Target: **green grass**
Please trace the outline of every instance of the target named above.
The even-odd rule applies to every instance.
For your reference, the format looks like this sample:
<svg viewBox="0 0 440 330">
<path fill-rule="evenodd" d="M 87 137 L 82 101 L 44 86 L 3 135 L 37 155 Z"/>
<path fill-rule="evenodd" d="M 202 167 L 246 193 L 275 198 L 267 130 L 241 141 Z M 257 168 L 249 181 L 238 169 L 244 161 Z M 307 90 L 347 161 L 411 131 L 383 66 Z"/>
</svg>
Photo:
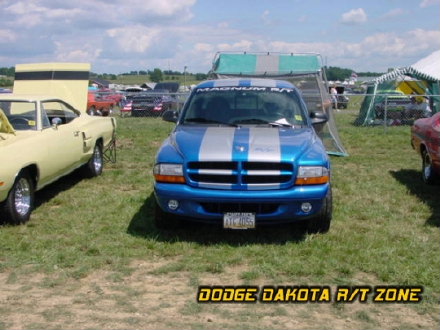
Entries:
<svg viewBox="0 0 440 330">
<path fill-rule="evenodd" d="M 422 310 L 433 315 L 439 301 L 440 247 L 439 231 L 440 211 L 439 186 L 425 186 L 420 179 L 420 159 L 410 146 L 409 127 L 391 127 L 386 132 L 380 127 L 367 128 L 351 126 L 357 114 L 342 111 L 336 114 L 340 136 L 350 156 L 342 158 L 332 157 L 332 170 L 334 209 L 333 223 L 329 233 L 321 235 L 306 235 L 300 227 L 269 228 L 255 231 L 227 232 L 207 226 L 192 225 L 170 232 L 159 232 L 152 224 L 153 209 L 152 170 L 155 154 L 162 141 L 172 129 L 172 125 L 159 119 L 143 118 L 118 118 L 118 161 L 114 164 L 107 164 L 102 176 L 92 179 L 83 179 L 74 173 L 37 193 L 37 205 L 29 223 L 21 226 L 0 226 L 0 273 L 9 274 L 9 282 L 15 283 L 16 279 L 38 273 L 56 276 L 41 285 L 56 288 L 65 280 L 83 278 L 98 270 L 108 271 L 113 275 L 105 280 L 121 281 L 134 270 L 130 264 L 136 260 L 167 259 L 167 263 L 151 272 L 158 276 L 186 271 L 189 275 L 187 282 L 194 285 L 203 274 L 226 274 L 230 266 L 243 269 L 237 278 L 244 283 L 312 285 L 353 285 L 358 284 L 423 285 L 425 290 Z M 197 312 L 201 306 L 189 303 L 182 310 L 183 314 Z M 371 324 L 370 313 L 358 312 L 357 319 Z M 46 313 L 45 319 L 49 322 L 54 315 Z"/>
</svg>

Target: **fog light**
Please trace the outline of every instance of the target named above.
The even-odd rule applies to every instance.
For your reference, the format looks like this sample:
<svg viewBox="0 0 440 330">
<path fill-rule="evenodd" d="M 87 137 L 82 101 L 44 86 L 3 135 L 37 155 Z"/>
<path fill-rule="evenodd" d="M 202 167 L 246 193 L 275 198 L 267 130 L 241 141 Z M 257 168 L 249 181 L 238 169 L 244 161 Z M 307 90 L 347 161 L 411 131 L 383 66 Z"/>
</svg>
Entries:
<svg viewBox="0 0 440 330">
<path fill-rule="evenodd" d="M 312 209 L 312 207 L 311 203 L 307 202 L 303 203 L 301 205 L 301 210 L 306 213 L 309 213 Z"/>
<path fill-rule="evenodd" d="M 175 210 L 179 207 L 179 202 L 176 200 L 169 200 L 168 205 L 168 207 L 169 209 L 174 211 Z"/>
</svg>

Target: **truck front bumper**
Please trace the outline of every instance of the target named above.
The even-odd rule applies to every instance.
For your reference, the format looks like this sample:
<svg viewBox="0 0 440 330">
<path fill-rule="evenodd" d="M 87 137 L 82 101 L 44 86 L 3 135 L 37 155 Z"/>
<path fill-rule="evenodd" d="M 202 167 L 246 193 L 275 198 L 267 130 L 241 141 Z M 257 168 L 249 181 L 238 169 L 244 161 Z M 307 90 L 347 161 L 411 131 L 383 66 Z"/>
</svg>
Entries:
<svg viewBox="0 0 440 330">
<path fill-rule="evenodd" d="M 184 184 L 155 183 L 154 191 L 156 200 L 161 209 L 165 212 L 193 220 L 211 223 L 221 223 L 224 212 L 255 212 L 257 224 L 271 224 L 291 222 L 312 217 L 318 213 L 322 207 L 325 198 L 330 188 L 330 184 L 303 186 L 295 186 L 289 189 L 253 191 L 220 190 L 197 188 Z M 303 212 L 302 203 L 310 203 L 312 209 L 308 212 Z"/>
</svg>

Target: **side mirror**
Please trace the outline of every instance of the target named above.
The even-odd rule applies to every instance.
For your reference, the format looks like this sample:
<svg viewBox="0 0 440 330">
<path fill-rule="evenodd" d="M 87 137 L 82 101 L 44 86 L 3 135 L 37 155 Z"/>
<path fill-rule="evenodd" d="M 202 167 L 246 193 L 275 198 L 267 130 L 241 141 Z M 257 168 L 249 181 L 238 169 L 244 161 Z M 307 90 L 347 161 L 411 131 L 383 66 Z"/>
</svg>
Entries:
<svg viewBox="0 0 440 330">
<path fill-rule="evenodd" d="M 164 112 L 162 118 L 165 121 L 170 122 L 177 123 L 178 117 L 178 111 L 172 110 L 168 110 Z"/>
<path fill-rule="evenodd" d="M 57 128 L 59 124 L 60 126 L 62 123 L 62 119 L 58 117 L 56 117 L 51 120 L 52 127 Z"/>
<path fill-rule="evenodd" d="M 328 121 L 328 117 L 324 112 L 320 112 L 311 112 L 310 115 L 312 125 L 323 124 L 327 122 Z"/>
</svg>

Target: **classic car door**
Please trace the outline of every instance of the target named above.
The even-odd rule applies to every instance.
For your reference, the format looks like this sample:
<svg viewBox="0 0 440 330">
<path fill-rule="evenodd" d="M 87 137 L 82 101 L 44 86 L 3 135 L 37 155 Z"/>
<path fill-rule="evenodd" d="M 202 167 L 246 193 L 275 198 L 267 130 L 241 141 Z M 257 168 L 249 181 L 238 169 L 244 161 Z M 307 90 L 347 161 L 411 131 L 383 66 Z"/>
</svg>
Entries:
<svg viewBox="0 0 440 330">
<path fill-rule="evenodd" d="M 59 177 L 69 172 L 80 165 L 80 161 L 83 153 L 83 137 L 77 126 L 78 113 L 73 109 L 63 102 L 59 101 L 48 101 L 42 102 L 41 113 L 42 120 L 41 143 L 46 146 L 46 156 L 40 166 L 40 182 L 42 185 Z"/>
</svg>

